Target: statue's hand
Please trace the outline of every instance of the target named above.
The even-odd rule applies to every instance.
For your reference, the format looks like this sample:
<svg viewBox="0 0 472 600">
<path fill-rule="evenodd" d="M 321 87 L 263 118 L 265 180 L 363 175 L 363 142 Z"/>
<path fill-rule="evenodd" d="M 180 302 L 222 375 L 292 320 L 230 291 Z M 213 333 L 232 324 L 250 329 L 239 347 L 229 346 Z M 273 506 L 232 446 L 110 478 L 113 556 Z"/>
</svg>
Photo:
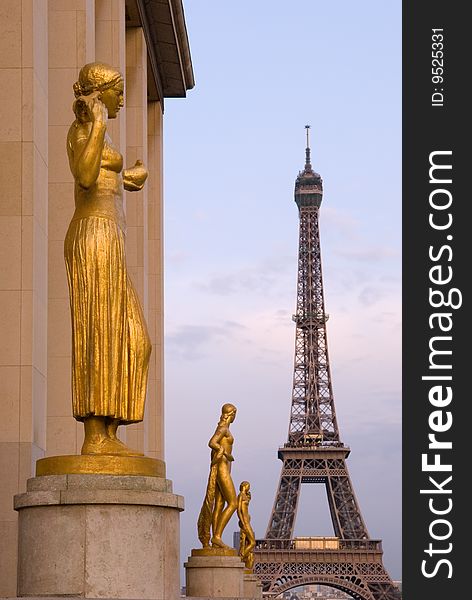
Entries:
<svg viewBox="0 0 472 600">
<path fill-rule="evenodd" d="M 106 107 L 99 98 L 99 92 L 94 92 L 90 94 L 78 97 L 74 104 L 74 111 L 80 123 L 90 122 L 100 124 L 106 126 L 108 119 L 108 112 Z"/>
<path fill-rule="evenodd" d="M 220 446 L 213 457 L 212 462 L 211 460 L 211 465 L 214 465 L 218 463 L 225 454 L 224 449 Z"/>
<path fill-rule="evenodd" d="M 234 461 L 234 457 L 232 455 L 225 452 L 225 454 L 224 452 L 226 458 L 229 462 L 233 462 Z"/>
<path fill-rule="evenodd" d="M 89 106 L 89 110 L 92 122 L 106 125 L 108 120 L 108 111 L 104 103 L 97 97 L 96 97 Z"/>
<path fill-rule="evenodd" d="M 133 167 L 130 168 L 123 171 L 123 176 L 124 188 L 128 191 L 138 191 L 142 189 L 146 180 L 148 176 L 148 171 L 144 166 L 141 160 L 138 159 Z"/>
</svg>

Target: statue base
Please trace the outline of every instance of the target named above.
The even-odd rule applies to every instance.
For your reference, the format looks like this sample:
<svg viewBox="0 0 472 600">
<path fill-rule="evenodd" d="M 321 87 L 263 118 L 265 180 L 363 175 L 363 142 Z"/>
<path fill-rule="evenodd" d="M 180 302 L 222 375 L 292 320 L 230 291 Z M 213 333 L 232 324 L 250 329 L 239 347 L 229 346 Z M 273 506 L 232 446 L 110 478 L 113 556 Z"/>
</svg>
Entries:
<svg viewBox="0 0 472 600">
<path fill-rule="evenodd" d="M 216 547 L 205 547 L 207 548 L 191 549 L 191 556 L 238 556 L 238 552 L 234 548 L 228 547 L 224 548 Z"/>
<path fill-rule="evenodd" d="M 263 594 L 263 588 L 262 584 L 255 574 L 254 575 L 252 570 L 245 570 L 243 577 L 243 584 L 244 594 L 243 594 L 245 598 L 262 598 Z"/>
<path fill-rule="evenodd" d="M 188 560 L 184 565 L 186 570 L 186 595 L 193 597 L 218 598 L 244 598 L 244 584 L 243 579 L 244 565 L 236 551 L 231 549 L 207 548 L 193 550 Z M 229 555 L 224 553 L 232 550 L 233 553 Z M 212 554 L 201 554 L 212 550 Z"/>
<path fill-rule="evenodd" d="M 79 474 L 92 474 L 123 475 L 165 478 L 165 465 L 164 461 L 154 459 L 144 456 L 126 456 L 99 454 L 91 455 L 71 455 L 55 456 L 39 459 L 36 463 L 36 476 Z"/>
<path fill-rule="evenodd" d="M 69 474 L 65 475 L 45 475 L 28 480 L 26 493 L 15 495 L 14 506 L 19 513 L 18 596 L 78 596 L 88 598 L 139 598 L 144 600 L 179 598 L 179 512 L 183 510 L 183 498 L 172 493 L 172 483 L 164 478 L 139 476 L 90 474 Z"/>
</svg>

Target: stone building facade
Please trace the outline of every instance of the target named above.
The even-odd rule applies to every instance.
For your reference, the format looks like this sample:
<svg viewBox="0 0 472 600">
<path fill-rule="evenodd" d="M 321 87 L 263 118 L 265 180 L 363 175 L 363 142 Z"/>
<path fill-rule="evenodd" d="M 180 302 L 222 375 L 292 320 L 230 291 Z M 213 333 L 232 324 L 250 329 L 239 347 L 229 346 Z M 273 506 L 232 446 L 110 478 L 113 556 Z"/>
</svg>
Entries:
<svg viewBox="0 0 472 600">
<path fill-rule="evenodd" d="M 36 459 L 45 456 L 80 453 L 84 428 L 71 417 L 71 343 L 69 302 L 62 244 L 74 209 L 73 180 L 68 165 L 65 142 L 72 119 L 73 85 L 83 64 L 95 61 L 107 62 L 125 75 L 125 106 L 117 119 L 109 123 L 110 136 L 123 155 L 125 167 L 141 158 L 151 174 L 143 191 L 126 195 L 127 236 L 126 249 L 128 267 L 142 303 L 153 346 L 144 422 L 127 427 L 121 436 L 126 443 L 153 458 L 163 459 L 163 267 L 162 228 L 163 186 L 162 171 L 164 98 L 183 97 L 194 84 L 182 0 L 1 0 L 0 9 L 0 425 L 0 596 L 16 595 L 17 514 L 13 509 L 13 495 L 25 490 L 25 481 L 34 474 Z"/>
</svg>

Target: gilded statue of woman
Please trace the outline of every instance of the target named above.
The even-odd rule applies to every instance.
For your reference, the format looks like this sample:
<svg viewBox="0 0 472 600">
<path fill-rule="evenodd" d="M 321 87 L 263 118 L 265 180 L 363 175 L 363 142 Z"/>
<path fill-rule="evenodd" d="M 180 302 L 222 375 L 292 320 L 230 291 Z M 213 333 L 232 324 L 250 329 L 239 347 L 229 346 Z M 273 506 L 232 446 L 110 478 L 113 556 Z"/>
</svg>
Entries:
<svg viewBox="0 0 472 600">
<path fill-rule="evenodd" d="M 223 405 L 220 418 L 215 432 L 208 444 L 211 449 L 211 458 L 210 473 L 205 497 L 198 520 L 198 537 L 204 548 L 209 548 L 211 539 L 211 547 L 226 549 L 230 548 L 222 542 L 222 533 L 231 517 L 237 509 L 237 494 L 231 476 L 231 462 L 233 462 L 232 449 L 234 439 L 229 429 L 230 424 L 235 420 L 237 410 L 234 405 L 228 403 Z"/>
<path fill-rule="evenodd" d="M 255 535 L 251 525 L 251 521 L 248 508 L 251 498 L 250 483 L 244 480 L 240 485 L 240 492 L 237 499 L 237 512 L 239 521 L 240 533 L 240 543 L 239 554 L 247 569 L 252 570 L 254 563 L 254 549 L 256 544 Z"/>
<path fill-rule="evenodd" d="M 139 300 L 128 275 L 125 258 L 125 218 L 123 204 L 123 190 L 134 191 L 142 189 L 148 174 L 140 160 L 133 167 L 123 171 L 123 157 L 113 145 L 107 133 L 107 120 L 115 118 L 123 104 L 124 82 L 120 73 L 104 63 L 90 63 L 83 67 L 74 86 L 75 101 L 73 107 L 76 117 L 67 134 L 67 149 L 70 168 L 75 180 L 75 210 L 65 238 L 64 249 L 69 288 L 72 323 L 72 380 L 73 414 L 76 419 L 84 422 L 85 436 L 81 454 L 137 454 L 125 446 L 116 436 L 117 426 L 143 421 L 151 344 Z"/>
</svg>

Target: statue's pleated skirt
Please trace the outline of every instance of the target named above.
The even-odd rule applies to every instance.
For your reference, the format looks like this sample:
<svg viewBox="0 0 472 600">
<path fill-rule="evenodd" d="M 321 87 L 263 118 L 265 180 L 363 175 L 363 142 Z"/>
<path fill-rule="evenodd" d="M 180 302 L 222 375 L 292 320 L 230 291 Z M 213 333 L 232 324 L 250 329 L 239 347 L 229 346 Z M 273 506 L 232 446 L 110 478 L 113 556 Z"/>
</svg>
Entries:
<svg viewBox="0 0 472 600">
<path fill-rule="evenodd" d="M 73 412 L 75 419 L 82 420 L 89 416 L 105 416 L 119 419 L 123 424 L 140 421 L 143 417 L 151 345 L 140 303 L 127 273 L 124 248 L 125 242 L 123 232 L 113 220 L 97 216 L 92 216 L 72 221 L 67 232 L 64 248 L 69 287 L 72 323 L 72 380 Z"/>
</svg>

